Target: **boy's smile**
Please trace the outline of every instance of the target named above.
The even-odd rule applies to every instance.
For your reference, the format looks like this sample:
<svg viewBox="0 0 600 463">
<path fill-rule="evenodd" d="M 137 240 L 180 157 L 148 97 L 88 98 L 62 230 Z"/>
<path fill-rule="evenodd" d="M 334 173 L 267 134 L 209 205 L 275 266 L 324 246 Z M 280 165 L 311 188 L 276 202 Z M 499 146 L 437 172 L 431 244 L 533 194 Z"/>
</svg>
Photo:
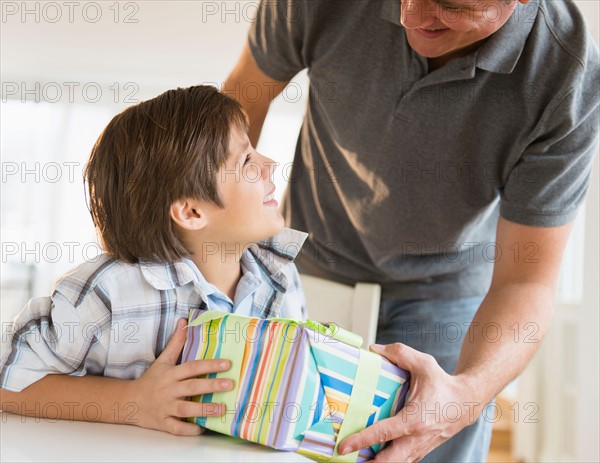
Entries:
<svg viewBox="0 0 600 463">
<path fill-rule="evenodd" d="M 275 186 L 273 184 L 273 188 L 265 198 L 263 202 L 266 206 L 272 206 L 276 207 L 278 206 L 278 202 L 274 199 Z"/>
</svg>

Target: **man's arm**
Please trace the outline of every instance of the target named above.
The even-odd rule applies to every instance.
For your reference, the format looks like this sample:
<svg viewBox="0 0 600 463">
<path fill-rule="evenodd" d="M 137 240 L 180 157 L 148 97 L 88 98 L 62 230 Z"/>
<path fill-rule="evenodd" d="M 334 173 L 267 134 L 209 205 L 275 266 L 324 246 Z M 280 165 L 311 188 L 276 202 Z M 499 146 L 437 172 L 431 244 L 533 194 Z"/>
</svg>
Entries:
<svg viewBox="0 0 600 463">
<path fill-rule="evenodd" d="M 550 322 L 556 283 L 562 255 L 572 225 L 545 228 L 524 226 L 500 218 L 497 229 L 497 247 L 502 253 L 495 263 L 491 288 L 481 305 L 465 338 L 454 375 L 446 374 L 432 357 L 398 343 L 385 346 L 376 346 L 372 349 L 411 373 L 411 390 L 407 404 L 398 415 L 382 421 L 344 440 L 339 449 L 341 454 L 386 441 L 393 442 L 378 454 L 377 460 L 404 461 L 417 461 L 477 419 L 484 407 L 513 379 L 524 369 L 538 348 Z M 460 416 L 447 416 L 443 413 L 432 414 L 430 410 L 445 410 L 445 404 L 460 405 Z"/>
<path fill-rule="evenodd" d="M 225 360 L 199 360 L 176 365 L 185 341 L 185 320 L 181 320 L 166 348 L 147 371 L 138 380 L 126 380 L 88 375 L 80 377 L 57 374 L 48 375 L 18 393 L 0 389 L 0 407 L 2 411 L 41 418 L 128 424 L 165 431 L 178 435 L 199 435 L 202 429 L 196 424 L 183 422 L 180 418 L 200 416 L 220 416 L 225 412 L 224 405 L 213 403 L 198 403 L 185 400 L 190 396 L 229 390 L 234 386 L 230 380 L 198 379 L 199 375 L 223 371 L 230 369 L 230 362 Z"/>
<path fill-rule="evenodd" d="M 550 323 L 558 274 L 563 253 L 572 224 L 556 227 L 533 227 L 521 225 L 500 219 L 497 230 L 497 246 L 503 253 L 494 266 L 494 273 L 490 290 L 475 316 L 462 348 L 458 363 L 454 374 L 469 382 L 481 393 L 484 400 L 493 398 L 512 380 L 522 372 L 538 349 Z M 486 328 L 496 325 L 502 337 L 495 343 Z"/>
<path fill-rule="evenodd" d="M 227 79 L 222 91 L 238 100 L 248 115 L 250 124 L 249 137 L 251 144 L 256 148 L 260 135 L 271 101 L 284 89 L 288 82 L 280 82 L 272 79 L 262 72 L 255 62 L 247 42 L 245 44 L 240 57 L 235 67 Z M 256 98 L 256 87 L 260 90 Z M 245 97 L 250 95 L 253 98 L 250 100 Z"/>
</svg>

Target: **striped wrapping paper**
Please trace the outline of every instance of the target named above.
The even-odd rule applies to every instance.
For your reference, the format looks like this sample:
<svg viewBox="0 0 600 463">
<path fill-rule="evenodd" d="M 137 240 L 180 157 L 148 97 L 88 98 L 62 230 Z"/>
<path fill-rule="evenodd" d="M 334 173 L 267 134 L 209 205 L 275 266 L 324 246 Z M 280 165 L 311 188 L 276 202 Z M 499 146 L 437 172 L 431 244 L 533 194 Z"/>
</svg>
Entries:
<svg viewBox="0 0 600 463">
<path fill-rule="evenodd" d="M 228 412 L 222 417 L 197 417 L 194 421 L 199 425 L 215 431 L 285 451 L 295 451 L 318 461 L 365 461 L 371 459 L 379 449 L 379 445 L 363 449 L 350 455 L 340 456 L 337 452 L 337 444 L 344 438 L 380 420 L 396 414 L 403 406 L 409 383 L 409 374 L 377 354 L 358 348 L 363 341 L 358 336 L 336 327 L 326 326 L 313 321 L 303 322 L 280 319 L 263 319 L 195 309 L 190 312 L 187 337 L 181 362 L 199 359 L 227 358 L 233 363 L 230 371 L 207 375 L 211 378 L 231 378 L 236 385 L 233 391 L 195 396 L 192 400 L 203 402 L 224 402 Z"/>
</svg>

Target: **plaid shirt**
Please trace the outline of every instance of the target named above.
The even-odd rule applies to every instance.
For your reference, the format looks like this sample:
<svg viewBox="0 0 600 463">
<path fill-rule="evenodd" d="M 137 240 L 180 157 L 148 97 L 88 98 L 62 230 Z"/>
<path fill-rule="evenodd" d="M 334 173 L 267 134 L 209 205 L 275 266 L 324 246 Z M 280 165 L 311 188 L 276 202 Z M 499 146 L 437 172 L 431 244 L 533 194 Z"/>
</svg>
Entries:
<svg viewBox="0 0 600 463">
<path fill-rule="evenodd" d="M 190 309 L 216 307 L 222 310 L 223 305 L 208 301 L 206 281 L 203 285 L 198 270 L 189 259 L 172 263 L 148 263 L 130 264 L 104 255 L 96 261 L 85 263 L 59 278 L 54 285 L 51 296 L 32 299 L 14 321 L 3 328 L 0 388 L 18 392 L 49 374 L 66 374 L 78 376 L 89 374 L 125 379 L 137 379 L 148 369 L 165 347 L 175 329 L 178 318 L 187 318 Z M 263 318 L 280 317 L 302 319 L 306 317 L 305 302 L 298 273 L 293 262 L 307 235 L 291 229 L 285 229 L 278 235 L 249 247 L 241 257 L 262 273 L 260 284 L 251 292 L 250 315 Z"/>
</svg>

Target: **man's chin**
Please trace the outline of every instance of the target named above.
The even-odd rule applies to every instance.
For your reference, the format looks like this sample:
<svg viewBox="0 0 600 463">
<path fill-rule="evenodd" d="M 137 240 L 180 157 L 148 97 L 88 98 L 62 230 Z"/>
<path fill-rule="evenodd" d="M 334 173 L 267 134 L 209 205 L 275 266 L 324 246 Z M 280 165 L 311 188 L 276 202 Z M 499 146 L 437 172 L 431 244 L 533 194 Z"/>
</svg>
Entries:
<svg viewBox="0 0 600 463">
<path fill-rule="evenodd" d="M 442 53 L 426 49 L 419 47 L 413 47 L 411 44 L 411 48 L 419 55 L 425 58 L 431 59 L 436 58 L 442 57 L 445 53 Z"/>
<path fill-rule="evenodd" d="M 414 37 L 410 34 L 407 35 L 408 42 L 411 48 L 418 54 L 423 57 L 430 59 L 437 58 L 441 58 L 447 55 L 450 55 L 456 52 L 458 50 L 448 49 L 447 42 L 440 41 L 443 39 L 436 39 L 436 44 L 432 44 L 428 46 L 422 42 L 426 40 L 419 37 Z"/>
</svg>

